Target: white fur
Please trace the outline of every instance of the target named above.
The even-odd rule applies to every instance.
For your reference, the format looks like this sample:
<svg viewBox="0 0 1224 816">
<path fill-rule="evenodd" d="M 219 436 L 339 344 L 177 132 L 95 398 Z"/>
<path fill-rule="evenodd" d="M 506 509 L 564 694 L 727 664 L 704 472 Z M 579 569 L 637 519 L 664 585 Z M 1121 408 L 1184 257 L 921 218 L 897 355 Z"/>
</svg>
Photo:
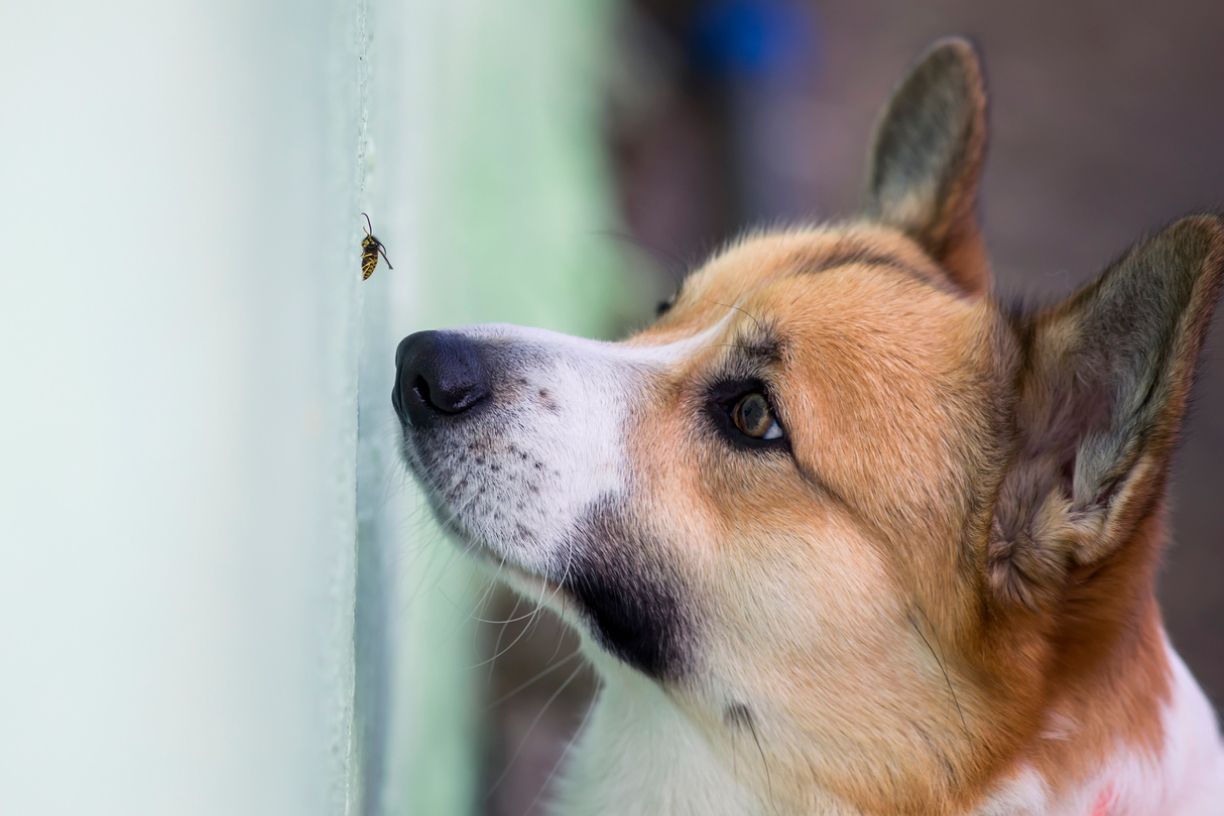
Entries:
<svg viewBox="0 0 1224 816">
<path fill-rule="evenodd" d="M 1180 657 L 1171 647 L 1166 645 L 1173 674 L 1172 696 L 1164 715 L 1166 743 L 1159 767 L 1155 769 L 1157 780 L 1139 780 L 1139 785 L 1127 785 L 1128 792 L 1139 805 L 1149 803 L 1153 809 L 1147 812 L 1183 816 L 1216 816 L 1224 812 L 1224 752 L 1214 712 L 1205 695 Z M 1145 812 L 1136 808 L 1135 813 Z"/>
</svg>

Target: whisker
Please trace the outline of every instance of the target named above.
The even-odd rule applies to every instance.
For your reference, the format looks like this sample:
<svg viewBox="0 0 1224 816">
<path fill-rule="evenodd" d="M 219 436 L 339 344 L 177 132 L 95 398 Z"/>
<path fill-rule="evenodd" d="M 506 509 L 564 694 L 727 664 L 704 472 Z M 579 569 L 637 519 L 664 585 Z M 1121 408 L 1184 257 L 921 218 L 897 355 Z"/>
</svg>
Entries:
<svg viewBox="0 0 1224 816">
<path fill-rule="evenodd" d="M 717 305 L 734 310 L 746 316 L 753 321 L 758 330 L 764 331 L 761 321 L 752 313 L 736 304 L 728 304 L 715 301 L 710 301 Z"/>
<path fill-rule="evenodd" d="M 490 665 L 499 657 L 504 654 L 506 650 L 501 650 L 501 644 L 506 632 L 506 624 L 501 625 L 493 650 L 494 654 L 471 667 L 473 669 L 479 668 L 486 665 Z M 522 597 L 515 593 L 514 600 L 514 605 L 510 611 L 511 616 L 515 615 L 522 601 Z M 490 677 L 492 672 L 490 668 Z"/>
<path fill-rule="evenodd" d="M 581 673 L 584 667 L 581 663 L 550 696 L 528 726 L 518 746 L 495 781 L 491 785 L 486 795 L 486 799 L 492 796 L 507 777 L 525 748 L 531 735 L 551 705 Z"/>
<path fill-rule="evenodd" d="M 499 649 L 493 656 L 478 664 L 476 668 L 487 664 L 491 664 L 511 649 L 526 636 L 539 613 L 543 609 L 544 597 L 549 588 L 545 583 L 541 588 L 540 596 L 536 601 L 534 609 L 529 617 L 528 623 L 524 625 L 512 641 L 503 649 Z M 511 614 L 514 615 L 518 607 L 517 603 Z M 503 625 L 502 632 L 504 633 L 505 625 Z M 497 643 L 500 645 L 500 635 Z"/>
<path fill-rule="evenodd" d="M 624 243 L 629 244 L 641 250 L 647 255 L 654 257 L 665 272 L 673 278 L 673 282 L 678 285 L 683 281 L 692 265 L 676 253 L 667 251 L 647 244 L 637 236 L 627 231 L 610 229 L 593 230 L 594 234 L 616 239 Z"/>
<path fill-rule="evenodd" d="M 504 703 L 513 697 L 581 654 L 581 649 L 577 649 L 561 659 L 550 663 L 547 667 L 519 685 L 489 703 L 486 709 L 492 709 Z"/>
<path fill-rule="evenodd" d="M 939 667 L 965 734 L 966 738 L 972 740 L 963 711 L 944 663 L 940 656 L 932 647 L 926 636 L 911 615 L 907 615 L 908 620 L 936 662 Z M 915 607 L 925 620 L 929 628 L 931 626 L 930 621 L 925 612 L 919 604 L 915 603 Z"/>
<path fill-rule="evenodd" d="M 768 797 L 771 810 L 777 813 L 777 809 L 772 784 L 772 777 L 769 764 L 757 731 L 755 727 L 754 718 L 749 716 L 746 721 L 757 748 L 762 761 L 766 776 Z"/>
<path fill-rule="evenodd" d="M 566 746 L 541 785 L 527 809 L 527 813 L 532 812 L 539 801 L 550 788 L 552 781 L 581 737 L 596 707 L 594 703 L 589 703 L 582 719 Z"/>
</svg>

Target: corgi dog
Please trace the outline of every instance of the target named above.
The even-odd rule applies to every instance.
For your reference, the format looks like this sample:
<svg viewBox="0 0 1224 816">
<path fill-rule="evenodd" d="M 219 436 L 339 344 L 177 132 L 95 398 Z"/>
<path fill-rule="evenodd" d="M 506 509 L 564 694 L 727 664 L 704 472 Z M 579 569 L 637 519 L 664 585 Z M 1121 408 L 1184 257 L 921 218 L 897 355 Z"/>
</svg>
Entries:
<svg viewBox="0 0 1224 816">
<path fill-rule="evenodd" d="M 568 764 L 555 807 L 559 814 L 1064 814 L 1068 816 L 1224 814 L 1224 754 L 1213 709 L 1167 640 L 1153 584 L 1166 536 L 1165 485 L 1200 351 L 1224 275 L 1224 221 L 1214 214 L 1185 217 L 1126 250 L 1089 284 L 1055 305 L 1024 309 L 996 301 L 975 210 L 986 140 L 986 98 L 979 57 L 966 40 L 936 42 L 897 88 L 874 133 L 863 211 L 845 223 L 748 234 L 690 274 L 654 323 L 621 343 L 598 342 L 503 324 L 414 333 L 398 345 L 393 403 L 403 429 L 402 454 L 447 530 L 525 596 L 548 604 L 579 632 L 604 686 Z"/>
</svg>

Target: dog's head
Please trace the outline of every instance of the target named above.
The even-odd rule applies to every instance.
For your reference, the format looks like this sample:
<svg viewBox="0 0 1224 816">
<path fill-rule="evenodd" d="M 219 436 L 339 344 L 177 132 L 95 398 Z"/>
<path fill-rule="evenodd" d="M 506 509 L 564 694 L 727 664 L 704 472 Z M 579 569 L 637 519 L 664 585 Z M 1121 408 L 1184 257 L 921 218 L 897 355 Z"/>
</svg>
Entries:
<svg viewBox="0 0 1224 816">
<path fill-rule="evenodd" d="M 519 588 L 561 610 L 608 661 L 660 683 L 716 746 L 733 752 L 736 731 L 749 728 L 770 751 L 775 794 L 810 780 L 868 807 L 966 797 L 1049 722 L 1052 688 L 1101 671 L 1105 645 L 1068 655 L 1066 643 L 1111 641 L 1148 614 L 1156 507 L 1224 259 L 1224 230 L 1212 217 L 1186 218 L 1128 252 L 1090 285 L 1056 307 L 1025 312 L 1001 308 L 989 295 L 989 271 L 975 217 L 976 190 L 985 142 L 985 96 L 977 58 L 966 42 L 948 40 L 930 50 L 893 96 L 875 135 L 864 216 L 842 225 L 750 235 L 691 274 L 654 324 L 622 343 L 602 343 L 501 324 L 411 335 L 399 345 L 394 403 L 403 423 L 405 456 L 446 526 Z"/>
</svg>

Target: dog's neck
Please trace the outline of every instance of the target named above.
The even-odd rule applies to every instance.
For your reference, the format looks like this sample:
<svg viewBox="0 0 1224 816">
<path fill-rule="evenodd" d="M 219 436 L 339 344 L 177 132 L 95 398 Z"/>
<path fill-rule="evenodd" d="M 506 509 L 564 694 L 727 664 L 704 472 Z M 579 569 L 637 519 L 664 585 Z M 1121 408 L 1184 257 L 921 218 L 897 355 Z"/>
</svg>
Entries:
<svg viewBox="0 0 1224 816">
<path fill-rule="evenodd" d="M 605 685 L 573 750 L 554 813 L 569 816 L 678 813 L 866 816 L 864 812 L 813 782 L 800 793 L 803 802 L 795 804 L 782 791 L 756 790 L 748 753 L 739 767 L 717 753 L 692 719 L 659 686 L 623 667 L 602 666 Z M 969 811 L 947 811 L 972 816 L 1010 816 L 1014 814 L 1048 814 L 1054 816 L 1114 816 L 1118 814 L 1165 814 L 1195 816 L 1217 813 L 1224 796 L 1224 755 L 1211 706 L 1178 656 L 1165 646 L 1171 674 L 1170 692 L 1161 713 L 1164 725 L 1161 743 L 1155 754 L 1126 747 L 1123 743 L 1096 762 L 1094 772 L 1070 782 L 1046 777 L 1036 763 L 1023 756 Z M 1067 740 L 1067 750 L 1075 751 L 1075 735 L 1051 734 L 1047 738 Z"/>
<path fill-rule="evenodd" d="M 604 665 L 597 657 L 604 684 L 573 750 L 573 756 L 561 785 L 556 813 L 565 816 L 598 816 L 615 813 L 625 816 L 641 816 L 671 813 L 746 814 L 764 812 L 758 797 L 736 780 L 734 770 L 726 767 L 697 728 L 660 687 L 622 667 Z"/>
</svg>

